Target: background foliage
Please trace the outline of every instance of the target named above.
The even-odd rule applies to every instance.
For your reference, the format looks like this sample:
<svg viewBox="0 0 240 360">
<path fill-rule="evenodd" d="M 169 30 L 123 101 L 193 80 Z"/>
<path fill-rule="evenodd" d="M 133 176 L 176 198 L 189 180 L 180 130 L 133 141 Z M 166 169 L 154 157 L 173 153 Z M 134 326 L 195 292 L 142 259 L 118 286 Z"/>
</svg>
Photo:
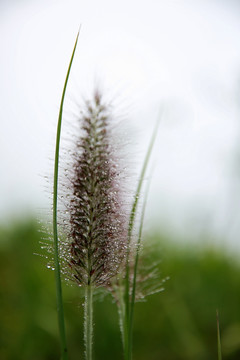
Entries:
<svg viewBox="0 0 240 360">
<path fill-rule="evenodd" d="M 217 359 L 216 309 L 219 309 L 222 340 L 223 359 L 232 360 L 240 358 L 240 268 L 237 256 L 233 258 L 223 250 L 217 250 L 205 245 L 200 249 L 193 245 L 186 246 L 161 234 L 145 234 L 145 239 L 153 250 L 149 262 L 160 260 L 160 267 L 163 278 L 169 275 L 170 279 L 165 284 L 165 291 L 147 298 L 145 302 L 136 304 L 134 328 L 134 358 L 140 360 L 186 360 L 190 359 L 203 360 Z M 35 255 L 43 252 L 40 247 L 41 234 L 35 221 L 26 221 L 0 227 L 0 359 L 4 360 L 33 359 L 38 360 L 59 359 L 59 349 L 55 294 L 54 273 L 46 268 L 46 263 L 43 257 Z M 117 309 L 109 295 L 94 304 L 95 320 L 95 359 L 122 359 L 122 349 L 118 323 Z M 81 293 L 77 287 L 64 285 L 63 289 L 70 360 L 80 359 L 83 352 L 82 329 L 82 319 L 83 313 Z M 202 242 L 207 245 L 206 235 Z"/>
</svg>

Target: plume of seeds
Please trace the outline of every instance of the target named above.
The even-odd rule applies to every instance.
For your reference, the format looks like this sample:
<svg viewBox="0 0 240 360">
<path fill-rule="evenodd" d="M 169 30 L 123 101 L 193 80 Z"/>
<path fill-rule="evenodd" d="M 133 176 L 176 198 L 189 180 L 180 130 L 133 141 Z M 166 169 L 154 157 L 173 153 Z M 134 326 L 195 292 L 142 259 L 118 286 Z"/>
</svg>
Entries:
<svg viewBox="0 0 240 360">
<path fill-rule="evenodd" d="M 96 287 L 107 286 L 110 280 L 117 272 L 125 257 L 127 233 L 127 223 L 122 201 L 121 184 L 122 177 L 119 173 L 119 166 L 117 162 L 117 156 L 111 136 L 111 123 L 112 117 L 108 106 L 103 104 L 102 97 L 99 92 L 95 91 L 93 100 L 86 103 L 86 108 L 80 119 L 80 136 L 76 140 L 72 166 L 69 177 L 69 202 L 67 206 L 70 224 L 67 239 L 67 246 L 63 247 L 63 258 L 67 259 L 66 274 L 81 286 L 92 285 Z"/>
</svg>

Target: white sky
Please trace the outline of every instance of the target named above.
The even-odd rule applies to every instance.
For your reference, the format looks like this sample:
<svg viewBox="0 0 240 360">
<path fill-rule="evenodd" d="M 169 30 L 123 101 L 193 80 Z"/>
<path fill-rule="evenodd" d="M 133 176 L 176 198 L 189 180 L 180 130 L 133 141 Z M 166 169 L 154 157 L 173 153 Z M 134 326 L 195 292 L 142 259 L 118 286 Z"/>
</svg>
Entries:
<svg viewBox="0 0 240 360">
<path fill-rule="evenodd" d="M 170 226 L 182 233 L 190 227 L 201 230 L 203 219 L 211 220 L 215 230 L 236 241 L 236 234 L 228 235 L 227 224 L 233 224 L 237 230 L 236 220 L 237 200 L 240 204 L 237 173 L 233 174 L 235 154 L 240 136 L 239 86 L 240 70 L 240 7 L 236 1 L 145 0 L 99 1 L 34 1 L 1 1 L 0 6 L 0 102 L 1 108 L 0 157 L 0 221 L 10 216 L 21 214 L 28 209 L 35 210 L 42 205 L 46 206 L 43 179 L 38 175 L 47 173 L 52 169 L 49 159 L 53 154 L 58 108 L 64 80 L 75 37 L 81 23 L 82 27 L 71 79 L 71 88 L 68 93 L 70 99 L 88 95 L 98 79 L 112 96 L 118 98 L 127 116 L 125 130 L 133 134 L 134 143 L 139 143 L 139 153 L 135 151 L 133 155 L 139 163 L 145 150 L 160 107 L 165 109 L 155 150 L 155 168 L 148 208 L 148 218 L 164 227 Z"/>
</svg>

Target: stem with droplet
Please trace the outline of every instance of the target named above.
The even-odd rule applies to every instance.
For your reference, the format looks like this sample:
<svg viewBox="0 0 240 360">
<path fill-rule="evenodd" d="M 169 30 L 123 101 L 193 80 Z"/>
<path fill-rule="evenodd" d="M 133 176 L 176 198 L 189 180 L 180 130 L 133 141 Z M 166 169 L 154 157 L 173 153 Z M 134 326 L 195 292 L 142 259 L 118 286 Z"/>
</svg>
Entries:
<svg viewBox="0 0 240 360">
<path fill-rule="evenodd" d="M 85 294 L 84 315 L 84 334 L 85 348 L 85 352 L 86 360 L 92 360 L 92 349 L 93 329 L 93 288 L 91 284 L 85 287 Z"/>
</svg>

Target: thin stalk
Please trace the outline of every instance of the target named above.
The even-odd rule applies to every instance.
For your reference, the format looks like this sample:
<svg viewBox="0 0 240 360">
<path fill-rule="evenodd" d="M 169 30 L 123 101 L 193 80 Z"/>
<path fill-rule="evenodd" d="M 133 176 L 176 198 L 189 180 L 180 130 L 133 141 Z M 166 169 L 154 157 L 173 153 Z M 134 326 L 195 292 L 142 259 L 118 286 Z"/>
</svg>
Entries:
<svg viewBox="0 0 240 360">
<path fill-rule="evenodd" d="M 84 331 L 85 351 L 86 360 L 92 360 L 92 350 L 93 330 L 93 289 L 92 285 L 87 285 L 85 288 L 85 294 L 84 315 Z"/>
<path fill-rule="evenodd" d="M 218 360 L 222 360 L 221 344 L 220 330 L 219 319 L 219 315 L 218 310 L 216 310 L 217 324 L 217 335 L 218 351 Z"/>
<path fill-rule="evenodd" d="M 58 239 L 57 224 L 57 206 L 58 184 L 59 155 L 60 144 L 61 126 L 62 122 L 63 106 L 67 85 L 72 64 L 76 48 L 79 35 L 79 32 L 78 32 L 74 47 L 70 61 L 65 81 L 61 100 L 58 120 L 56 140 L 55 156 L 54 173 L 54 178 L 53 201 L 53 228 L 54 250 L 55 279 L 56 287 L 56 297 L 57 305 L 58 321 L 60 338 L 61 348 L 61 360 L 68 360 L 68 353 L 66 341 L 65 328 L 64 315 L 62 295 L 61 277 L 59 259 Z"/>
<path fill-rule="evenodd" d="M 130 307 L 129 326 L 129 341 L 131 347 L 132 345 L 132 338 L 133 328 L 134 308 L 135 304 L 136 288 L 136 283 L 138 264 L 140 247 L 142 238 L 142 232 L 144 219 L 146 206 L 147 202 L 147 199 L 150 186 L 150 181 L 149 179 L 147 186 L 145 194 L 144 203 L 143 203 L 141 216 L 139 229 L 138 236 L 135 259 L 134 264 L 134 274 L 133 278 L 132 291 Z"/>
<path fill-rule="evenodd" d="M 120 284 L 118 284 L 115 289 L 118 294 L 119 303 L 118 306 L 119 321 L 121 336 L 122 338 L 123 348 L 125 348 L 124 341 L 125 341 L 124 334 L 124 325 L 125 307 L 124 296 L 124 292 Z"/>
<path fill-rule="evenodd" d="M 124 297 L 125 307 L 125 314 L 123 314 L 123 341 L 124 355 L 124 359 L 126 360 L 130 360 L 131 358 L 131 353 L 129 347 L 129 311 L 126 310 L 129 309 L 129 298 L 127 301 L 126 295 L 130 296 L 128 295 L 129 291 L 129 288 L 125 290 L 127 291 L 128 289 L 128 294 L 127 292 Z"/>
<path fill-rule="evenodd" d="M 126 257 L 126 268 L 125 291 L 125 298 L 124 296 L 125 304 L 124 329 L 125 337 L 125 349 L 124 347 L 125 360 L 131 360 L 132 354 L 132 345 L 130 342 L 132 337 L 130 334 L 130 299 L 129 295 L 130 283 L 129 259 L 130 253 L 130 246 L 132 237 L 132 233 L 136 214 L 137 207 L 142 186 L 146 171 L 150 158 L 153 147 L 157 134 L 159 123 L 159 119 L 156 124 L 150 141 L 141 172 L 139 180 L 132 207 L 130 215 L 128 230 L 127 256 Z"/>
</svg>

